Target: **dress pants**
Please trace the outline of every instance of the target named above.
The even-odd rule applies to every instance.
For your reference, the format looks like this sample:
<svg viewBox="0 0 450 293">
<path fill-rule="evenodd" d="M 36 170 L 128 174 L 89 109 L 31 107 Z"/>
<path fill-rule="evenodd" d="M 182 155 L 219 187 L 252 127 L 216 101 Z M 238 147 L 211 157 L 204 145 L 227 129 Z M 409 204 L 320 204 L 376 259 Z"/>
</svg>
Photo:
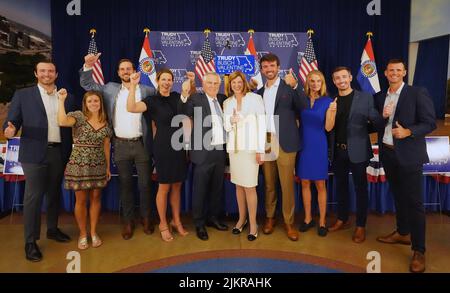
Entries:
<svg viewBox="0 0 450 293">
<path fill-rule="evenodd" d="M 60 204 L 62 183 L 64 168 L 61 151 L 61 146 L 48 146 L 47 151 L 46 162 L 41 164 L 27 163 L 21 163 L 26 179 L 23 204 L 24 224 L 24 233 L 25 243 L 30 243 L 40 239 L 41 215 L 41 210 L 43 195 L 46 194 L 47 210 L 47 230 L 53 230 L 57 228 L 58 222 L 58 216 Z"/>
<path fill-rule="evenodd" d="M 348 222 L 350 207 L 349 180 L 348 175 L 351 170 L 356 196 L 356 227 L 365 227 L 367 219 L 368 205 L 368 187 L 366 170 L 369 162 L 353 163 L 351 162 L 348 155 L 348 151 L 337 147 L 335 149 L 335 155 L 333 165 L 334 175 L 336 180 L 336 184 L 338 203 L 338 219 L 344 222 Z"/>
<path fill-rule="evenodd" d="M 399 164 L 394 150 L 384 147 L 382 150 L 382 162 L 390 188 L 393 194 L 394 198 L 396 212 L 397 232 L 402 235 L 411 234 L 412 250 L 425 253 L 425 235 L 426 225 L 425 212 L 423 202 L 423 180 L 422 176 L 423 170 L 423 165 L 417 165 L 403 166 Z"/>
<path fill-rule="evenodd" d="M 135 219 L 134 211 L 135 209 L 133 175 L 133 164 L 136 168 L 138 177 L 138 184 L 140 196 L 140 211 L 141 217 L 150 219 L 151 213 L 151 164 L 147 150 L 145 148 L 142 140 L 130 141 L 115 139 L 114 142 L 114 160 L 118 170 L 120 189 L 120 196 L 122 205 L 124 221 L 127 223 Z"/>
<path fill-rule="evenodd" d="M 279 179 L 282 192 L 282 207 L 283 217 L 286 224 L 293 224 L 294 222 L 295 201 L 294 188 L 294 173 L 296 157 L 296 152 L 285 152 L 278 143 L 276 137 L 272 136 L 272 141 L 270 141 L 272 145 L 276 144 L 275 148 L 278 150 L 278 157 L 273 161 L 266 161 L 263 165 L 263 170 L 265 182 L 265 202 L 266 218 L 274 218 L 277 204 L 277 196 L 276 191 L 277 183 L 277 179 Z"/>
<path fill-rule="evenodd" d="M 223 150 L 211 150 L 207 151 L 207 158 L 202 163 L 194 165 L 192 209 L 194 223 L 196 227 L 201 227 L 205 225 L 207 219 L 218 218 L 220 214 L 223 204 L 223 195 L 224 189 L 223 185 L 225 166 L 225 154 Z"/>
</svg>

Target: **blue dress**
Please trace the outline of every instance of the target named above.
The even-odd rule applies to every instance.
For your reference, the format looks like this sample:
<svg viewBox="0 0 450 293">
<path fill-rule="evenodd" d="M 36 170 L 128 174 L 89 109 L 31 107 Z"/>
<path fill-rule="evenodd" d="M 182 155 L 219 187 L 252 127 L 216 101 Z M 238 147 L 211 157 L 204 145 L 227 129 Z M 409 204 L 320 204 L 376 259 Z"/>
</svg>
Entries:
<svg viewBox="0 0 450 293">
<path fill-rule="evenodd" d="M 308 99 L 308 107 L 300 112 L 302 125 L 301 129 L 301 133 L 303 140 L 303 145 L 297 159 L 296 170 L 296 174 L 300 179 L 315 180 L 323 180 L 328 179 L 328 149 L 325 125 L 326 112 L 332 100 L 330 97 L 321 97 L 316 99 L 312 108 L 310 106 L 310 99 Z"/>
</svg>

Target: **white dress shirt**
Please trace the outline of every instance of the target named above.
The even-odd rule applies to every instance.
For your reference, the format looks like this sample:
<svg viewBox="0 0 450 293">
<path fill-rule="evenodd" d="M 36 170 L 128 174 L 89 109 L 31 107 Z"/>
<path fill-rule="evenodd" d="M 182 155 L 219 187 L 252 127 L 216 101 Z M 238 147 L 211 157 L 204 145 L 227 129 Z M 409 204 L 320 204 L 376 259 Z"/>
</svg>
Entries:
<svg viewBox="0 0 450 293">
<path fill-rule="evenodd" d="M 55 86 L 54 90 L 49 94 L 39 83 L 38 85 L 39 91 L 43 102 L 47 117 L 48 123 L 48 142 L 53 142 L 60 143 L 61 139 L 60 128 L 57 120 L 58 110 L 58 103 L 57 90 Z"/>
<path fill-rule="evenodd" d="M 242 99 L 241 107 L 240 111 L 237 111 L 237 99 L 233 96 L 227 99 L 224 103 L 224 113 L 225 129 L 228 133 L 227 146 L 227 152 L 241 151 L 263 153 L 265 152 L 266 128 L 266 118 L 265 114 L 264 103 L 261 96 L 255 93 L 249 92 Z M 240 116 L 240 121 L 234 125 L 230 122 L 234 111 Z"/>
<path fill-rule="evenodd" d="M 263 98 L 265 107 L 266 115 L 267 119 L 266 117 L 267 132 L 274 133 L 276 133 L 276 130 L 274 117 L 275 105 L 276 97 L 280 82 L 280 77 L 278 77 L 274 84 L 271 86 L 269 88 L 266 82 Z"/>
<path fill-rule="evenodd" d="M 388 89 L 384 105 L 384 107 L 385 107 L 391 103 L 392 103 L 393 107 L 392 113 L 385 128 L 384 136 L 383 137 L 383 143 L 390 145 L 394 145 L 393 140 L 392 129 L 394 116 L 395 116 L 396 107 L 399 99 L 400 94 L 405 84 L 404 85 L 404 81 L 401 86 L 399 88 L 395 93 L 391 93 Z"/>
<path fill-rule="evenodd" d="M 126 87 L 122 85 L 117 97 L 114 110 L 114 116 L 113 125 L 116 136 L 122 138 L 130 139 L 140 137 L 143 135 L 141 121 L 142 113 L 132 113 L 128 112 L 126 107 L 129 91 Z M 136 89 L 135 98 L 136 102 L 141 101 L 141 91 L 138 84 Z"/>
</svg>

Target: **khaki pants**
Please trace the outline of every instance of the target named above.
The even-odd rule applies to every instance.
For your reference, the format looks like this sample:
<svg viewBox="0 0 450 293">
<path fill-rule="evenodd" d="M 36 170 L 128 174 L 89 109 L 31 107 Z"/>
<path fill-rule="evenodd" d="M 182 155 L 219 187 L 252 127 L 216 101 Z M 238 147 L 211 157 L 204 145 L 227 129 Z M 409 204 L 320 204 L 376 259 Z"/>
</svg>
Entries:
<svg viewBox="0 0 450 293">
<path fill-rule="evenodd" d="M 278 156 L 276 160 L 263 162 L 263 170 L 265 181 L 265 202 L 266 216 L 270 218 L 274 218 L 277 202 L 277 196 L 276 192 L 277 180 L 277 174 L 281 185 L 282 193 L 282 207 L 283 217 L 286 224 L 293 224 L 294 222 L 295 199 L 294 194 L 294 170 L 295 166 L 296 152 L 287 153 L 280 147 L 276 137 L 272 135 L 272 146 L 278 147 Z"/>
</svg>

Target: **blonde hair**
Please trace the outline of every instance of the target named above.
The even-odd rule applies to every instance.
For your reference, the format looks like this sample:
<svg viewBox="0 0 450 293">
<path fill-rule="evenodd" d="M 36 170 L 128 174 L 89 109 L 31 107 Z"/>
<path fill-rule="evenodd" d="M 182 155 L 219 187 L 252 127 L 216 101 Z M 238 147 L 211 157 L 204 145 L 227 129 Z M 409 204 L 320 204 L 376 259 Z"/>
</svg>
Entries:
<svg viewBox="0 0 450 293">
<path fill-rule="evenodd" d="M 246 79 L 246 76 L 240 71 L 235 71 L 229 75 L 229 79 L 227 89 L 228 95 L 231 96 L 235 94 L 232 89 L 231 86 L 231 82 L 235 79 L 240 77 L 242 79 L 243 83 L 243 95 L 246 95 L 249 91 L 250 93 L 250 88 Z"/>
<path fill-rule="evenodd" d="M 84 116 L 90 118 L 92 114 L 87 108 L 87 98 L 91 96 L 96 96 L 99 98 L 100 102 L 99 118 L 99 122 L 102 123 L 106 122 L 107 118 L 106 113 L 104 110 L 104 106 L 102 94 L 100 92 L 96 91 L 88 91 L 84 94 L 82 104 L 82 112 Z"/>
<path fill-rule="evenodd" d="M 313 70 L 307 75 L 304 89 L 305 93 L 308 97 L 311 97 L 311 93 L 312 91 L 309 86 L 309 82 L 312 76 L 315 75 L 319 76 L 320 79 L 322 83 L 321 86 L 319 93 L 319 97 L 321 97 L 327 95 L 326 81 L 322 72 L 318 70 Z"/>
</svg>

